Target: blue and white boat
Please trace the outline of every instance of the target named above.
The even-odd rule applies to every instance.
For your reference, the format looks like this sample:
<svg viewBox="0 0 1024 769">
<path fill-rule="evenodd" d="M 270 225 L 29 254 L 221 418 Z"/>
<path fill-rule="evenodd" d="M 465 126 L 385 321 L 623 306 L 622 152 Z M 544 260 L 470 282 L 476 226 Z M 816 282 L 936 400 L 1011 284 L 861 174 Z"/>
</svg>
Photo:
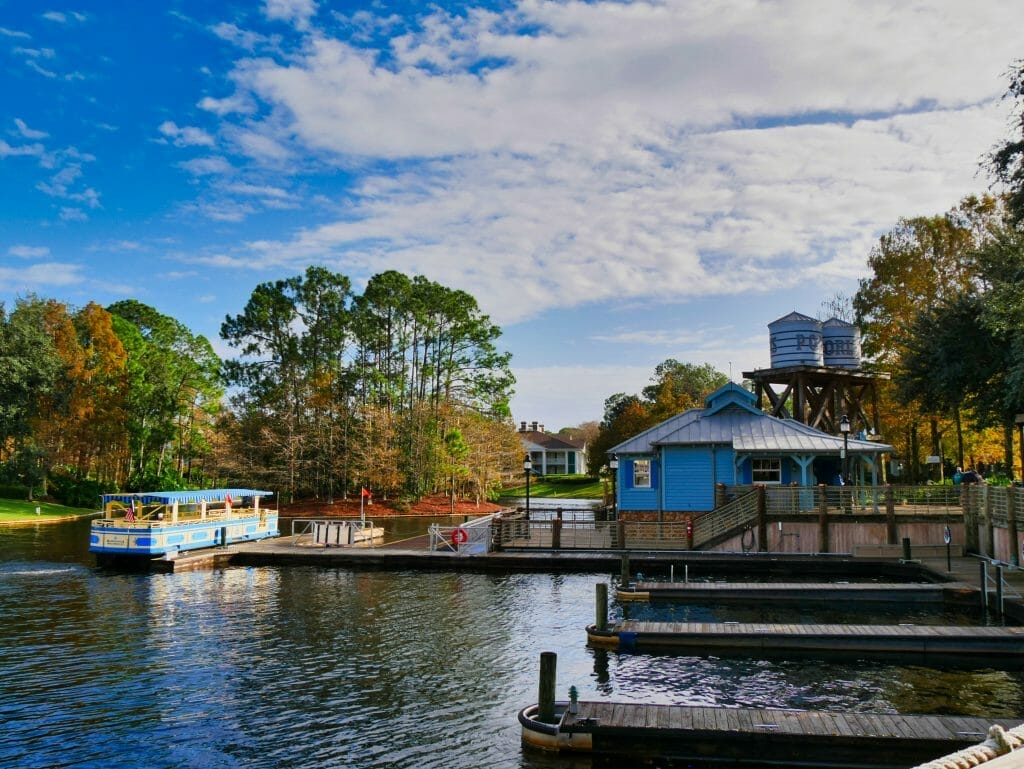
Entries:
<svg viewBox="0 0 1024 769">
<path fill-rule="evenodd" d="M 95 553 L 99 564 L 159 558 L 174 559 L 180 552 L 278 536 L 278 510 L 260 504 L 262 498 L 272 496 L 273 492 L 260 490 L 231 488 L 203 490 L 108 494 L 102 496 L 102 518 L 92 521 L 89 551 Z"/>
</svg>

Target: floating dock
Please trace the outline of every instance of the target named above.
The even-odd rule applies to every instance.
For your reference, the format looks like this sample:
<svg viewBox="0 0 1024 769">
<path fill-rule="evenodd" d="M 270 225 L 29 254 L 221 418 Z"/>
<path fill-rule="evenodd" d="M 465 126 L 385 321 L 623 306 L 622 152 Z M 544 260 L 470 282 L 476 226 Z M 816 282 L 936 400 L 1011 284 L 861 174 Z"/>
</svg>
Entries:
<svg viewBox="0 0 1024 769">
<path fill-rule="evenodd" d="M 803 582 L 746 583 L 734 582 L 677 582 L 652 581 L 634 583 L 627 588 L 616 590 L 618 601 L 646 601 L 669 600 L 696 603 L 758 602 L 763 601 L 798 603 L 802 605 L 848 603 L 893 603 L 918 604 L 977 603 L 977 591 L 962 583 L 913 583 L 831 582 L 811 583 Z"/>
<path fill-rule="evenodd" d="M 891 658 L 923 664 L 975 668 L 994 667 L 1024 668 L 1024 627 L 895 625 L 787 624 L 757 623 L 672 623 L 621 621 L 605 631 L 588 625 L 587 634 L 590 645 L 629 652 L 677 653 L 720 656 L 798 657 Z"/>
<path fill-rule="evenodd" d="M 994 722 L 1005 728 L 1019 726 L 1022 721 L 971 717 L 791 711 L 580 701 L 576 713 L 570 713 L 566 703 L 557 703 L 556 723 L 546 724 L 537 720 L 538 706 L 530 706 L 519 712 L 523 745 L 544 750 L 640 759 L 668 758 L 704 764 L 810 766 L 832 769 L 903 769 L 981 742 Z"/>
</svg>

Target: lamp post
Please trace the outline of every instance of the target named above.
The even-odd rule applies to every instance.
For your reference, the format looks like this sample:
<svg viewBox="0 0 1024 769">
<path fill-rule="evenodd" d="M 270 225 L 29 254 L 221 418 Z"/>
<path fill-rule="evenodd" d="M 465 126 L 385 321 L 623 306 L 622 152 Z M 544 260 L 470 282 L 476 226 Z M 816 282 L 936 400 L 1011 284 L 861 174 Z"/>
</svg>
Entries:
<svg viewBox="0 0 1024 769">
<path fill-rule="evenodd" d="M 526 483 L 526 520 L 530 520 L 530 477 L 532 469 L 532 461 L 529 453 L 526 453 L 523 462 L 523 467 Z"/>
<path fill-rule="evenodd" d="M 616 491 L 617 473 L 619 464 L 617 458 L 613 456 L 610 460 L 608 464 L 611 475 L 612 487 L 612 519 L 617 521 L 617 495 Z"/>
<path fill-rule="evenodd" d="M 848 462 L 847 457 L 848 443 L 848 439 L 851 428 L 851 424 L 848 416 L 844 414 L 840 420 L 840 430 L 843 436 L 843 447 L 841 457 L 841 471 L 844 483 L 846 482 L 848 474 Z"/>
<path fill-rule="evenodd" d="M 851 424 L 848 416 L 844 414 L 840 420 L 840 430 L 843 436 L 843 445 L 841 459 L 842 486 L 846 484 L 848 480 L 848 439 L 851 428 Z M 852 514 L 852 503 L 849 509 L 846 509 L 846 490 L 841 486 L 839 490 L 841 507 Z"/>
</svg>

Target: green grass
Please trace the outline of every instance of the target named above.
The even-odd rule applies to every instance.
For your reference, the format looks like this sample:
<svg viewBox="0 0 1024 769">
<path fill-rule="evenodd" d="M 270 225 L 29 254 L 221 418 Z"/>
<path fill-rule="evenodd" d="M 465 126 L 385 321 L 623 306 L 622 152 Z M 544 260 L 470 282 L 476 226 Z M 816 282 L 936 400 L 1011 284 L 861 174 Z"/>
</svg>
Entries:
<svg viewBox="0 0 1024 769">
<path fill-rule="evenodd" d="M 603 499 L 604 485 L 600 479 L 565 476 L 532 479 L 530 485 L 530 497 L 558 498 L 567 499 Z M 502 489 L 502 496 L 522 497 L 526 495 L 525 481 L 523 484 Z"/>
<path fill-rule="evenodd" d="M 52 503 L 4 499 L 0 499 L 0 523 L 49 519 L 65 517 L 86 515 L 96 511 L 87 509 L 74 508 Z M 40 515 L 36 515 L 37 506 L 40 510 Z"/>
</svg>

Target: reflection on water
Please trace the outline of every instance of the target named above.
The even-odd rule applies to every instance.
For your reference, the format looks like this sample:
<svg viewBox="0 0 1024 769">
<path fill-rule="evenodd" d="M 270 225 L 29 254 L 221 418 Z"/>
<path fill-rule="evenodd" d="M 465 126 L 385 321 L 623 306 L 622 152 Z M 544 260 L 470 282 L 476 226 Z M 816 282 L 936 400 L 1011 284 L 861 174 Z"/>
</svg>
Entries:
<svg viewBox="0 0 1024 769">
<path fill-rule="evenodd" d="M 165 575 L 124 574 L 93 569 L 85 550 L 87 525 L 79 523 L 0 531 L 0 722 L 0 765 L 16 767 L 387 767 L 497 767 L 527 769 L 585 766 L 590 762 L 521 753 L 516 710 L 535 701 L 539 652 L 557 650 L 559 697 L 575 684 L 583 697 L 642 702 L 897 712 L 949 712 L 1009 717 L 1024 712 L 1024 679 L 1019 672 L 948 672 L 905 666 L 625 655 L 587 649 L 584 628 L 593 618 L 594 583 L 609 575 L 396 573 L 304 568 L 243 568 Z"/>
</svg>

